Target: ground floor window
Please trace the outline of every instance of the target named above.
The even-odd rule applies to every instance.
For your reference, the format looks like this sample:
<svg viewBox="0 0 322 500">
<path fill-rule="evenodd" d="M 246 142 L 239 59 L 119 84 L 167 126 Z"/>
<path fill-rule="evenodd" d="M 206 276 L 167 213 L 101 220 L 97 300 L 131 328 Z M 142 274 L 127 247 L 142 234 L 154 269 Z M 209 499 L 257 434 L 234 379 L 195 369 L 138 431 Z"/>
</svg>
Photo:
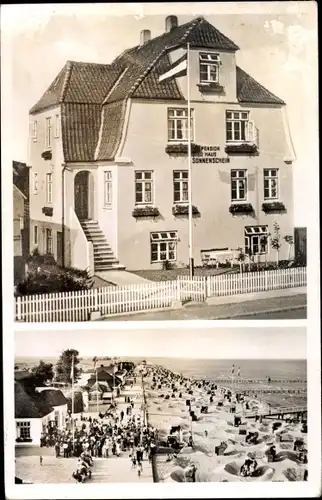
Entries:
<svg viewBox="0 0 322 500">
<path fill-rule="evenodd" d="M 49 254 L 53 254 L 53 234 L 52 229 L 47 228 L 46 231 L 46 253 Z"/>
<path fill-rule="evenodd" d="M 16 422 L 17 430 L 17 437 L 23 439 L 28 439 L 31 437 L 30 430 L 30 422 Z"/>
<path fill-rule="evenodd" d="M 176 231 L 171 232 L 159 232 L 151 233 L 151 262 L 176 261 L 177 257 L 177 241 L 178 239 Z"/>
<path fill-rule="evenodd" d="M 250 256 L 255 255 L 267 254 L 268 242 L 268 226 L 245 226 L 245 253 Z"/>
</svg>

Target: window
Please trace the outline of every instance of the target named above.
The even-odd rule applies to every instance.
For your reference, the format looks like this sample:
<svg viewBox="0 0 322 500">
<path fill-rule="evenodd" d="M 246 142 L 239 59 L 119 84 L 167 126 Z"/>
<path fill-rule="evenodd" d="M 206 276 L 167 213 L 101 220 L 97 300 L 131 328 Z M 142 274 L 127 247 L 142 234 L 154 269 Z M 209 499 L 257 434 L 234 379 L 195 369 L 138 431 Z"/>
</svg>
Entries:
<svg viewBox="0 0 322 500">
<path fill-rule="evenodd" d="M 219 69 L 220 59 L 218 54 L 208 53 L 200 53 L 199 58 L 200 82 L 201 83 L 219 83 Z"/>
<path fill-rule="evenodd" d="M 18 433 L 18 438 L 26 439 L 30 439 L 31 435 L 30 434 L 30 422 L 16 422 L 17 429 Z"/>
<path fill-rule="evenodd" d="M 53 240 L 52 229 L 48 229 L 47 227 L 46 232 L 46 253 L 49 254 L 53 254 Z"/>
<path fill-rule="evenodd" d="M 278 197 L 278 169 L 264 169 L 264 199 L 266 200 L 277 199 Z"/>
<path fill-rule="evenodd" d="M 37 140 L 37 121 L 32 121 L 31 124 L 31 137 L 35 143 Z"/>
<path fill-rule="evenodd" d="M 110 171 L 105 171 L 104 174 L 104 205 L 106 206 L 110 206 L 112 203 L 112 172 Z"/>
<path fill-rule="evenodd" d="M 37 173 L 33 173 L 33 193 L 36 194 L 38 193 L 38 175 Z"/>
<path fill-rule="evenodd" d="M 249 255 L 258 255 L 267 253 L 268 241 L 268 226 L 245 226 L 245 253 Z"/>
<path fill-rule="evenodd" d="M 188 202 L 189 197 L 188 192 L 188 171 L 186 170 L 184 171 L 174 171 L 173 174 L 173 179 L 174 199 L 174 203 L 187 202 Z"/>
<path fill-rule="evenodd" d="M 232 170 L 231 173 L 231 200 L 234 201 L 245 201 L 247 198 L 247 171 L 245 170 Z"/>
<path fill-rule="evenodd" d="M 35 225 L 34 228 L 33 235 L 34 237 L 33 236 L 34 244 L 37 245 L 38 245 L 38 226 Z"/>
<path fill-rule="evenodd" d="M 55 117 L 55 138 L 59 138 L 60 134 L 60 116 L 57 114 Z"/>
<path fill-rule="evenodd" d="M 248 111 L 244 112 L 245 111 L 226 111 L 226 138 L 227 142 L 232 141 L 248 141 L 249 113 Z"/>
<path fill-rule="evenodd" d="M 52 175 L 51 173 L 47 173 L 46 176 L 46 202 L 48 203 L 52 203 Z"/>
<path fill-rule="evenodd" d="M 153 186 L 153 171 L 135 171 L 135 204 L 149 204 L 153 203 L 153 196 L 152 192 Z"/>
<path fill-rule="evenodd" d="M 173 231 L 174 232 L 163 232 L 151 233 L 151 262 L 176 261 L 177 245 L 177 232 Z"/>
<path fill-rule="evenodd" d="M 46 118 L 46 148 L 51 148 L 52 144 L 52 121 L 51 117 L 47 117 L 49 118 Z"/>
<path fill-rule="evenodd" d="M 188 108 L 168 108 L 168 141 L 188 141 L 188 132 L 189 134 L 188 125 Z M 191 110 L 191 119 L 190 123 L 191 133 L 191 139 L 192 141 L 194 136 L 193 125 L 193 110 Z"/>
</svg>

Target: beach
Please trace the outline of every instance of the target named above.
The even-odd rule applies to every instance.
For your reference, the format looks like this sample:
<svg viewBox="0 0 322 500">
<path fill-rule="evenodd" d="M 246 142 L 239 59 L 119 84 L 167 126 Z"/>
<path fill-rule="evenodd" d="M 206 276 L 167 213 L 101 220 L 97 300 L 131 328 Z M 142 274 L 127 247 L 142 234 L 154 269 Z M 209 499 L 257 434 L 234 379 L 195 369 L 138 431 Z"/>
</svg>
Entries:
<svg viewBox="0 0 322 500">
<path fill-rule="evenodd" d="M 180 451 L 157 454 L 155 460 L 158 482 L 184 482 L 184 471 L 195 465 L 196 469 L 196 482 L 240 481 L 301 481 L 305 479 L 307 467 L 306 461 L 307 435 L 303 430 L 303 422 L 306 417 L 301 415 L 300 420 L 293 414 L 282 420 L 277 416 L 259 416 L 277 408 L 289 407 L 306 403 L 306 394 L 300 382 L 288 381 L 288 385 L 295 387 L 278 391 L 282 384 L 260 384 L 263 392 L 260 399 L 251 394 L 243 397 L 243 401 L 238 401 L 238 394 L 249 393 L 252 383 L 240 384 L 237 391 L 233 381 L 229 384 L 215 384 L 209 381 L 188 378 L 156 365 L 147 366 L 144 381 L 148 405 L 149 422 L 158 429 L 159 442 L 166 441 L 172 428 L 180 426 L 181 438 L 178 432 L 173 433 L 183 445 Z M 253 475 L 240 475 L 241 468 L 247 459 L 256 460 L 257 466 Z M 293 450 L 296 441 L 302 442 L 303 456 Z M 273 462 L 267 458 L 267 452 L 273 445 L 275 449 L 275 457 Z M 247 442 L 246 437 L 251 433 L 257 433 L 257 438 L 252 442 Z M 235 426 L 235 416 L 240 417 L 242 425 Z M 245 418 L 246 413 L 259 415 L 253 418 Z M 275 391 L 276 394 L 264 393 L 265 389 Z M 191 409 L 195 414 L 195 419 L 191 419 Z M 192 436 L 193 446 L 187 445 Z M 277 422 L 278 428 L 272 429 Z M 277 402 L 274 406 L 274 395 Z"/>
</svg>

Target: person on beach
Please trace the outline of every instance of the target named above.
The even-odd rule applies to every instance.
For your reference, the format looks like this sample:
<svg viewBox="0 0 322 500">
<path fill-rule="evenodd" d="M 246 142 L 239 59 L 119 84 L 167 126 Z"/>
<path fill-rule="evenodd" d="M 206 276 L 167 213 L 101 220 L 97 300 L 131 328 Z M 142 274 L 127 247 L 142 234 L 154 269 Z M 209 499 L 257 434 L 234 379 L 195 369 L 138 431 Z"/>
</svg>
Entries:
<svg viewBox="0 0 322 500">
<path fill-rule="evenodd" d="M 143 472 L 143 467 L 142 462 L 138 462 L 137 465 L 138 478 L 139 476 L 140 478 Z"/>
</svg>

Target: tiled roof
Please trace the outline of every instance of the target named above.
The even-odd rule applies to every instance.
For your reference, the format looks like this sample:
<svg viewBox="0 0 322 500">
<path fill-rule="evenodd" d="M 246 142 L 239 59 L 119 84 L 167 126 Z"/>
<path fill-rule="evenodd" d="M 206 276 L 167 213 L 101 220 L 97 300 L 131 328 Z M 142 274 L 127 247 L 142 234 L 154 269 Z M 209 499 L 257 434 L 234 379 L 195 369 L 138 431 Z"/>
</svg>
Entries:
<svg viewBox="0 0 322 500">
<path fill-rule="evenodd" d="M 30 109 L 30 115 L 44 110 L 55 105 L 59 104 L 62 94 L 64 86 L 64 83 L 68 75 L 70 68 L 70 64 L 71 63 L 67 62 L 62 69 L 58 75 L 37 103 Z"/>
<path fill-rule="evenodd" d="M 102 160 L 114 158 L 120 141 L 121 140 L 126 108 L 126 100 L 121 100 L 103 106 L 103 113 L 101 127 L 101 133 L 100 135 L 98 152 L 95 159 Z"/>
<path fill-rule="evenodd" d="M 61 127 L 62 133 L 64 157 L 66 162 L 81 161 L 92 161 L 94 158 L 95 151 L 98 140 L 101 120 L 101 104 L 87 104 L 63 103 L 61 107 L 62 125 Z"/>
<path fill-rule="evenodd" d="M 30 110 L 30 114 L 34 114 L 52 106 L 62 103 L 74 103 L 101 104 L 123 70 L 117 63 L 112 66 L 105 64 L 90 63 L 71 61 L 67 61 L 60 73 L 49 87 L 41 98 Z"/>
<path fill-rule="evenodd" d="M 128 98 L 175 100 L 184 100 L 175 78 L 159 83 L 158 76 L 170 67 L 169 50 L 185 46 L 189 41 L 191 48 L 208 48 L 235 52 L 239 47 L 203 18 L 199 17 L 191 21 L 157 37 L 152 39 L 143 45 L 127 49 L 109 65 L 68 61 L 53 83 L 30 112 L 35 113 L 50 106 L 61 104 L 64 158 L 66 162 L 105 160 L 114 159 L 121 140 Z M 237 66 L 237 97 L 240 102 L 251 103 L 284 104 L 282 100 L 275 96 Z"/>
<path fill-rule="evenodd" d="M 248 74 L 237 66 L 236 68 L 237 80 L 237 97 L 239 102 L 252 103 L 279 104 L 283 105 L 286 103 L 284 101 L 276 96 L 260 84 L 253 78 Z"/>
<path fill-rule="evenodd" d="M 51 413 L 53 410 L 52 406 L 42 399 L 41 395 L 34 392 L 27 392 L 25 388 L 19 382 L 15 381 L 15 418 L 41 418 Z"/>
</svg>

